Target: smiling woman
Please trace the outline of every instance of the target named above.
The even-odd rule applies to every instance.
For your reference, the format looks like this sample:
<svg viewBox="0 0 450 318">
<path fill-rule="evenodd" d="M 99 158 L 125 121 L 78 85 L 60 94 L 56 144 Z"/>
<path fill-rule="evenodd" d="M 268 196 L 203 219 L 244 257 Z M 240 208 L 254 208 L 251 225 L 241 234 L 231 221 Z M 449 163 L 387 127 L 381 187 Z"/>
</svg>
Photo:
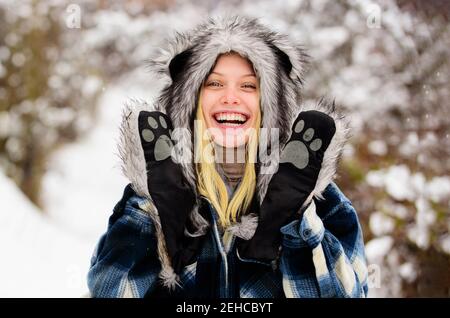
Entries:
<svg viewBox="0 0 450 318">
<path fill-rule="evenodd" d="M 199 193 L 210 200 L 217 212 L 219 219 L 218 228 L 221 234 L 225 234 L 223 229 L 235 222 L 240 212 L 245 211 L 249 208 L 255 191 L 255 157 L 258 144 L 257 138 L 260 124 L 259 82 L 253 69 L 251 62 L 234 52 L 219 55 L 214 66 L 201 87 L 196 119 L 199 123 L 196 127 L 197 141 L 194 145 L 196 152 L 200 157 L 196 166 Z"/>
<path fill-rule="evenodd" d="M 214 141 L 220 145 L 226 147 L 237 147 L 242 145 L 248 141 L 251 130 L 256 128 L 256 123 L 259 116 L 260 109 L 259 102 L 260 97 L 259 90 L 259 82 L 253 69 L 251 62 L 234 52 L 230 52 L 232 53 L 220 55 L 211 73 L 210 73 L 201 89 L 201 105 L 205 122 L 207 127 L 211 134 Z"/>
<path fill-rule="evenodd" d="M 336 112 L 333 104 L 322 102 L 307 111 L 300 102 L 305 55 L 300 45 L 290 43 L 285 36 L 275 33 L 254 19 L 236 16 L 210 18 L 187 35 L 178 34 L 165 53 L 152 59 L 151 64 L 156 73 L 170 76 L 170 80 L 155 103 L 132 102 L 124 111 L 120 152 L 123 162 L 123 170 L 131 182 L 111 217 L 107 233 L 102 237 L 93 256 L 88 278 L 89 288 L 95 297 L 125 296 L 148 297 L 216 297 L 225 298 L 248 297 L 260 298 L 305 297 L 364 297 L 367 292 L 367 276 L 362 235 L 356 213 L 348 200 L 333 183 L 337 162 L 347 137 L 347 126 L 343 117 Z M 270 136 L 270 160 L 257 155 L 268 131 L 276 131 L 275 147 Z M 277 169 L 270 170 L 273 161 Z M 179 162 L 179 151 L 184 159 Z"/>
</svg>

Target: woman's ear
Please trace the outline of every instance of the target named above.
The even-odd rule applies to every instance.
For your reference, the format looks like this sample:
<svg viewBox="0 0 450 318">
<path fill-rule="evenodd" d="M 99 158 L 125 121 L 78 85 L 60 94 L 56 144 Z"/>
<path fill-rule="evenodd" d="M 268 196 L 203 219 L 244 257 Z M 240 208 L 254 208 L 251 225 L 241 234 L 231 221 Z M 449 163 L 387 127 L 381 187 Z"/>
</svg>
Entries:
<svg viewBox="0 0 450 318">
<path fill-rule="evenodd" d="M 192 51 L 189 49 L 178 54 L 170 61 L 169 66 L 169 71 L 172 82 L 176 82 L 181 74 L 185 72 L 184 71 L 189 60 L 192 55 Z"/>
</svg>

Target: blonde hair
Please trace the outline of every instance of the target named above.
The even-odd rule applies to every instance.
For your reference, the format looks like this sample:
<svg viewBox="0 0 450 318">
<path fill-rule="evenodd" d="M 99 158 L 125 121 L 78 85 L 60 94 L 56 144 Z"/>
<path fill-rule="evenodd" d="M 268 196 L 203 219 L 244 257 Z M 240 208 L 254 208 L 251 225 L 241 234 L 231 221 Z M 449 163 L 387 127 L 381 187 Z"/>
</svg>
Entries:
<svg viewBox="0 0 450 318">
<path fill-rule="evenodd" d="M 245 167 L 243 176 L 238 187 L 229 202 L 228 193 L 224 182 L 216 169 L 214 160 L 211 160 L 215 154 L 213 143 L 210 133 L 207 131 L 202 108 L 200 92 L 196 115 L 196 120 L 197 126 L 195 130 L 196 136 L 195 150 L 196 158 L 197 187 L 199 194 L 207 198 L 211 203 L 217 212 L 220 224 L 224 228 L 236 222 L 239 215 L 245 212 L 251 204 L 255 192 L 256 180 L 255 164 L 256 160 L 260 130 L 261 112 L 258 110 L 255 126 L 251 132 L 247 143 L 245 146 Z"/>
</svg>

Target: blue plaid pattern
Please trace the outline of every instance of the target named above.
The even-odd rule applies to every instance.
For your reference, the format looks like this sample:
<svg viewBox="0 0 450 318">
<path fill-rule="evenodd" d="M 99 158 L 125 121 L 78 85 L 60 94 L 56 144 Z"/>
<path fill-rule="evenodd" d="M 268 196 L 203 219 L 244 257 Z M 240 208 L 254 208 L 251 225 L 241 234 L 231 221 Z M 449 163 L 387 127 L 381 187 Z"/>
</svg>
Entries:
<svg viewBox="0 0 450 318">
<path fill-rule="evenodd" d="M 279 260 L 276 264 L 265 264 L 239 258 L 232 238 L 231 247 L 228 254 L 225 250 L 216 225 L 213 208 L 208 204 L 212 225 L 204 241 L 196 262 L 186 267 L 180 277 L 180 285 L 173 293 L 162 288 L 158 277 L 161 267 L 157 256 L 155 230 L 151 218 L 139 207 L 146 203 L 146 199 L 137 195 L 129 184 L 125 189 L 122 199 L 117 203 L 109 220 L 107 231 L 100 239 L 95 249 L 88 274 L 88 286 L 92 297 L 170 297 L 249 298 L 348 297 L 366 297 L 368 292 L 367 281 L 367 272 L 362 233 L 356 212 L 349 201 L 333 182 L 323 192 L 325 200 L 314 200 L 305 210 L 301 218 L 288 224 L 281 229 L 283 236 L 282 248 Z"/>
</svg>

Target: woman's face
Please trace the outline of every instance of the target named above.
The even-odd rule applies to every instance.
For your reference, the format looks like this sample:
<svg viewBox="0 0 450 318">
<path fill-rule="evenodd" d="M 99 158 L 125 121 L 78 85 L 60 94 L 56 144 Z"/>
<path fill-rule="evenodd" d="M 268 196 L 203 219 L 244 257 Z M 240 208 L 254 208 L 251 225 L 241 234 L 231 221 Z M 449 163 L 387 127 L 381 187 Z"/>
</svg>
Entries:
<svg viewBox="0 0 450 318">
<path fill-rule="evenodd" d="M 202 99 L 202 109 L 206 125 L 214 141 L 218 144 L 225 147 L 237 147 L 247 143 L 251 131 L 255 129 L 256 119 L 259 112 L 259 84 L 255 73 L 249 61 L 234 52 L 233 54 L 222 55 L 219 57 L 213 70 L 204 83 L 201 89 Z"/>
</svg>

